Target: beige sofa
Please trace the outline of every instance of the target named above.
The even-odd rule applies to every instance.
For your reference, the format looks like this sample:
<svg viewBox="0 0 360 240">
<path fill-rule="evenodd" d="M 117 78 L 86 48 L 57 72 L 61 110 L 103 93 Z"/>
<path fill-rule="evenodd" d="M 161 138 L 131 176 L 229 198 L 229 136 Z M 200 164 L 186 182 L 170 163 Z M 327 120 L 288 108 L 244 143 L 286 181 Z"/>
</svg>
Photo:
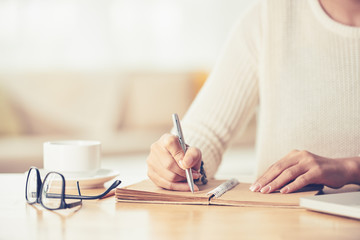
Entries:
<svg viewBox="0 0 360 240">
<path fill-rule="evenodd" d="M 150 144 L 171 128 L 171 113 L 176 112 L 182 117 L 206 78 L 206 73 L 143 72 L 119 73 L 108 72 L 104 73 L 32 73 L 0 74 L 0 172 L 24 172 L 31 166 L 42 167 L 42 145 L 44 141 L 67 139 L 87 139 L 100 140 L 102 144 L 102 152 L 104 156 L 148 151 Z M 238 138 L 237 143 L 252 142 L 254 137 L 254 123 L 243 138 Z"/>
</svg>

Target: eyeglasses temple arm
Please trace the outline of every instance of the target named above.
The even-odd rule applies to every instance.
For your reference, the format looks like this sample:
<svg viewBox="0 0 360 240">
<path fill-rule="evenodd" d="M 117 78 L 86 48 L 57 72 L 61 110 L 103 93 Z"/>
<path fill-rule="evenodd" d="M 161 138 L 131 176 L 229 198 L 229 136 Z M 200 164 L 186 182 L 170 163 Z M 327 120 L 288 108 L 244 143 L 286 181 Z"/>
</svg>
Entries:
<svg viewBox="0 0 360 240">
<path fill-rule="evenodd" d="M 82 204 L 82 201 L 78 201 L 76 202 L 67 204 L 67 208 L 71 208 Z"/>
<path fill-rule="evenodd" d="M 82 199 L 79 200 L 79 201 L 71 203 L 66 203 L 66 208 L 72 208 L 78 206 L 82 204 Z M 79 185 L 79 181 L 77 181 L 77 187 L 79 196 L 81 196 L 81 193 Z"/>
<path fill-rule="evenodd" d="M 116 180 L 108 189 L 101 194 L 100 195 L 92 196 L 88 196 L 70 195 L 65 195 L 65 199 L 83 199 L 87 200 L 98 199 L 103 197 L 107 195 L 110 191 L 118 186 L 121 182 L 120 180 Z M 46 196 L 49 198 L 57 198 L 61 195 L 59 194 L 49 193 L 48 192 Z"/>
</svg>

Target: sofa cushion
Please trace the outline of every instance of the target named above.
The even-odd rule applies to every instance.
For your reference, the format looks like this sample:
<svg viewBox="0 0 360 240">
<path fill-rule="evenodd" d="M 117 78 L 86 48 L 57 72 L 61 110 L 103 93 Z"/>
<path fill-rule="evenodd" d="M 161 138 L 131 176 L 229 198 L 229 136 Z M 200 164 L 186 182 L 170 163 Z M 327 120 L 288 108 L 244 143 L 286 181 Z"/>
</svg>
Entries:
<svg viewBox="0 0 360 240">
<path fill-rule="evenodd" d="M 37 135 L 48 134 L 69 134 L 90 132 L 103 134 L 112 133 L 117 129 L 121 122 L 123 112 L 120 106 L 123 100 L 124 95 L 123 80 L 117 74 L 75 73 L 43 74 L 32 74 L 4 75 L 0 77 L 0 85 L 9 96 L 17 116 L 22 125 L 23 134 L 33 134 Z"/>
</svg>

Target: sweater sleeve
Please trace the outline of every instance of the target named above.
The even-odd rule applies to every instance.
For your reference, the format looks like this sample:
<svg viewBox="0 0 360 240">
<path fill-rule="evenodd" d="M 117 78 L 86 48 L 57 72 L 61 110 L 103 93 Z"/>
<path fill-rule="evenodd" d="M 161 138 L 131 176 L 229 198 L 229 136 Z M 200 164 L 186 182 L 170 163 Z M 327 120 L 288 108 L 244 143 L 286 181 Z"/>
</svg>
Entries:
<svg viewBox="0 0 360 240">
<path fill-rule="evenodd" d="M 256 111 L 258 103 L 258 67 L 259 51 L 261 39 L 261 8 L 259 2 L 250 8 L 239 20 L 234 26 L 231 31 L 214 68 L 212 72 L 194 101 L 185 115 L 182 124 L 184 135 L 188 145 L 196 147 L 200 149 L 202 153 L 202 157 L 207 174 L 210 178 L 214 176 L 218 167 L 221 162 L 222 156 L 231 138 L 235 135 L 236 131 L 243 131 Z"/>
</svg>

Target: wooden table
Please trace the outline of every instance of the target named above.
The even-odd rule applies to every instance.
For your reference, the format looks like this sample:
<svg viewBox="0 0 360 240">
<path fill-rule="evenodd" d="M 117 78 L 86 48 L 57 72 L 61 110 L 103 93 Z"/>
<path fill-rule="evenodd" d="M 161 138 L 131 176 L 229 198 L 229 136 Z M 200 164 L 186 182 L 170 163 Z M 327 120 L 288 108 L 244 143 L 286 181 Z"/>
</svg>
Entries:
<svg viewBox="0 0 360 240">
<path fill-rule="evenodd" d="M 114 196 L 103 200 L 83 201 L 83 207 L 77 211 L 72 210 L 48 211 L 39 206 L 27 205 L 24 196 L 24 190 L 25 178 L 24 174 L 0 174 L 1 203 L 0 208 L 0 239 L 132 239 L 245 239 L 360 239 L 360 221 L 298 209 L 288 209 L 245 207 L 201 206 L 167 205 L 122 203 L 116 203 Z"/>
</svg>

